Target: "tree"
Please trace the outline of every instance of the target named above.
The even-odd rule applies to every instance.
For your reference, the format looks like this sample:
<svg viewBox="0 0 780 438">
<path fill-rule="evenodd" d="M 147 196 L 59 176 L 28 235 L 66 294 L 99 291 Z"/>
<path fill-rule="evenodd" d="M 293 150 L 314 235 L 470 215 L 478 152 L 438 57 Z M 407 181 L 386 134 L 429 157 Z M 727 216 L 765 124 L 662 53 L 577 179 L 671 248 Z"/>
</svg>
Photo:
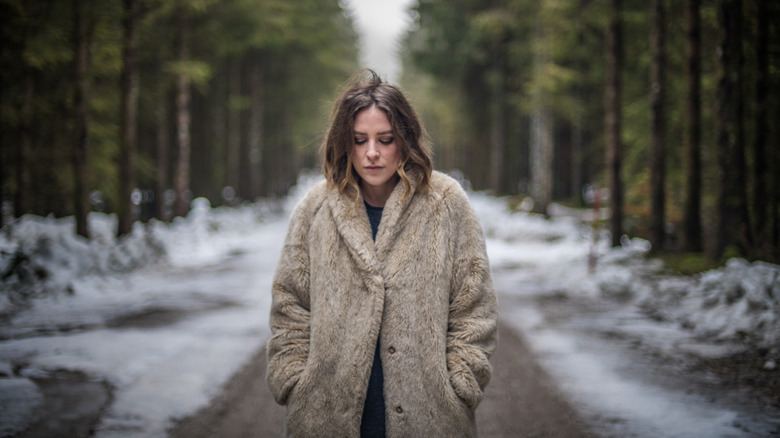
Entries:
<svg viewBox="0 0 780 438">
<path fill-rule="evenodd" d="M 606 108 L 605 119 L 607 180 L 607 186 L 610 192 L 609 205 L 611 213 L 609 227 L 613 246 L 619 246 L 623 231 L 621 165 L 621 152 L 622 148 L 621 129 L 622 110 L 621 105 L 621 63 L 622 59 L 621 10 L 621 0 L 610 0 L 609 11 L 609 18 L 606 35 L 606 46 L 607 68 L 605 103 Z"/>
<path fill-rule="evenodd" d="M 33 69 L 28 66 L 23 67 L 24 75 L 23 81 L 24 93 L 24 98 L 22 106 L 20 110 L 20 137 L 16 154 L 15 167 L 16 165 L 16 193 L 14 206 L 15 214 L 20 216 L 30 211 L 30 156 L 32 152 L 32 144 L 34 112 L 35 82 Z"/>
<path fill-rule="evenodd" d="M 170 160 L 171 140 L 169 91 L 167 74 L 161 69 L 155 73 L 155 77 L 158 88 L 153 100 L 155 104 L 154 131 L 154 138 L 149 141 L 154 144 L 154 149 L 151 157 L 155 163 L 154 184 L 155 201 L 154 206 L 154 217 L 164 221 L 171 220 L 170 206 L 167 197 L 171 188 L 171 182 L 169 170 L 170 166 Z M 158 49 L 161 60 L 165 58 L 166 47 L 162 46 Z"/>
<path fill-rule="evenodd" d="M 263 122 L 264 118 L 265 105 L 264 86 L 264 67 L 261 53 L 257 53 L 249 59 L 249 93 L 250 101 L 248 129 L 248 138 L 247 142 L 248 150 L 247 170 L 248 170 L 247 181 L 248 185 L 245 189 L 245 192 L 251 200 L 255 198 L 261 193 L 261 165 L 263 144 L 264 126 Z"/>
<path fill-rule="evenodd" d="M 179 69 L 176 73 L 176 139 L 177 157 L 175 162 L 173 183 L 176 196 L 174 211 L 175 216 L 185 216 L 189 209 L 188 203 L 191 196 L 190 189 L 190 166 L 191 144 L 190 130 L 191 116 L 189 107 L 191 98 L 190 79 L 189 73 L 186 68 L 189 57 L 190 10 L 185 6 L 179 6 L 177 28 L 177 56 Z"/>
<path fill-rule="evenodd" d="M 43 7 L 39 2 L 31 1 L 15 4 L 0 4 L 0 29 L 2 29 L 0 44 L 2 48 L 2 64 L 8 68 L 2 68 L 0 84 L 17 84 L 22 95 L 15 95 L 12 89 L 3 88 L 1 94 L 4 114 L 17 114 L 15 122 L 19 124 L 16 132 L 3 131 L 0 147 L 3 163 L 13 163 L 13 166 L 3 166 L 0 170 L 0 188 L 3 200 L 5 202 L 6 186 L 12 182 L 5 180 L 13 178 L 15 189 L 12 200 L 15 217 L 31 212 L 31 175 L 30 164 L 33 146 L 35 102 L 35 69 L 25 59 L 31 40 L 38 29 L 36 21 Z M 10 66 L 18 66 L 17 70 Z"/>
<path fill-rule="evenodd" d="M 529 145 L 531 166 L 531 194 L 534 200 L 533 212 L 540 214 L 547 215 L 549 206 L 552 201 L 554 172 L 553 164 L 554 152 L 554 145 L 553 114 L 548 102 L 551 97 L 548 88 L 543 85 L 551 62 L 542 24 L 538 24 L 534 32 L 535 39 L 533 64 L 534 76 L 533 98 L 534 102 L 531 117 L 531 128 Z"/>
<path fill-rule="evenodd" d="M 121 130 L 120 159 L 120 194 L 118 206 L 118 235 L 124 235 L 130 232 L 134 220 L 133 213 L 132 193 L 136 186 L 135 167 L 135 162 L 137 131 L 137 117 L 139 89 L 137 60 L 138 44 L 137 28 L 138 0 L 124 0 L 124 14 L 122 19 L 123 29 L 122 69 L 120 77 L 121 84 L 120 121 Z"/>
<path fill-rule="evenodd" d="M 227 108 L 227 119 L 226 126 L 227 130 L 226 147 L 226 174 L 225 185 L 230 187 L 234 190 L 238 190 L 240 183 L 240 159 L 242 123 L 241 117 L 243 106 L 243 100 L 241 97 L 241 59 L 237 56 L 229 62 L 227 77 L 228 87 L 228 95 L 226 104 Z"/>
<path fill-rule="evenodd" d="M 743 118 L 744 114 L 742 88 L 744 55 L 742 49 L 742 8 L 740 0 L 719 0 L 718 17 L 721 32 L 717 107 L 718 129 L 718 161 L 720 173 L 720 180 L 717 205 L 718 218 L 713 257 L 720 257 L 729 246 L 734 246 L 741 254 L 745 254 L 750 242 L 746 195 L 747 191 L 745 154 L 744 143 L 745 139 Z"/>
<path fill-rule="evenodd" d="M 89 172 L 87 160 L 88 140 L 88 119 L 89 83 L 88 73 L 89 67 L 89 25 L 86 15 L 87 8 L 83 0 L 73 0 L 73 50 L 74 94 L 73 98 L 74 122 L 73 164 L 74 182 L 74 198 L 76 226 L 76 233 L 84 237 L 88 237 L 87 215 L 89 206 L 88 197 Z"/>
<path fill-rule="evenodd" d="M 753 193 L 752 208 L 754 247 L 755 256 L 771 256 L 771 239 L 769 215 L 769 208 L 772 204 L 769 191 L 771 174 L 769 170 L 770 157 L 767 153 L 767 146 L 770 129 L 769 124 L 769 96 L 771 92 L 769 85 L 769 16 L 768 0 L 757 0 L 758 6 L 758 13 L 756 19 L 756 56 L 757 60 L 755 98 L 755 134 L 753 144 L 754 163 L 753 176 Z"/>
<path fill-rule="evenodd" d="M 686 83 L 684 157 L 685 167 L 685 189 L 683 213 L 682 249 L 688 251 L 702 251 L 701 197 L 702 193 L 701 182 L 702 178 L 701 161 L 701 40 L 700 0 L 686 0 L 685 6 L 686 58 Z"/>
<path fill-rule="evenodd" d="M 655 251 L 663 250 L 665 231 L 665 183 L 666 147 L 665 99 L 666 88 L 665 75 L 665 33 L 664 29 L 665 19 L 665 10 L 663 0 L 653 0 L 653 21 L 651 49 L 652 53 L 651 76 L 651 141 L 652 145 L 650 167 L 650 178 L 651 202 L 649 228 L 650 243 Z"/>
<path fill-rule="evenodd" d="M 552 113 L 548 105 L 542 102 L 538 102 L 531 117 L 530 149 L 531 171 L 531 194 L 534 200 L 533 212 L 540 214 L 547 215 L 548 208 L 552 201 L 553 189 L 553 153 L 554 145 L 553 138 Z"/>
<path fill-rule="evenodd" d="M 501 193 L 504 173 L 506 142 L 507 111 L 506 106 L 506 45 L 512 24 L 504 7 L 487 10 L 475 16 L 472 20 L 471 32 L 474 42 L 484 48 L 484 85 L 488 92 L 487 108 L 489 125 L 489 134 L 488 187 L 497 193 Z"/>
</svg>

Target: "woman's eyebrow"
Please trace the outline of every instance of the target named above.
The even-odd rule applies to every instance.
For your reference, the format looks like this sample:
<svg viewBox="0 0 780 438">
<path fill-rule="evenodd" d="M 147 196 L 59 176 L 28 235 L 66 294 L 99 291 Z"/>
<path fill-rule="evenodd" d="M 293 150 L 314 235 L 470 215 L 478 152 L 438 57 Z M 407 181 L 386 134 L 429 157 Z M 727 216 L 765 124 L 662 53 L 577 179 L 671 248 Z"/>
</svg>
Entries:
<svg viewBox="0 0 780 438">
<path fill-rule="evenodd" d="M 387 130 L 389 131 L 385 131 L 377 133 L 377 135 L 391 135 L 393 134 L 392 130 Z M 353 134 L 356 135 L 368 135 L 368 134 L 363 132 L 357 131 L 353 131 Z"/>
</svg>

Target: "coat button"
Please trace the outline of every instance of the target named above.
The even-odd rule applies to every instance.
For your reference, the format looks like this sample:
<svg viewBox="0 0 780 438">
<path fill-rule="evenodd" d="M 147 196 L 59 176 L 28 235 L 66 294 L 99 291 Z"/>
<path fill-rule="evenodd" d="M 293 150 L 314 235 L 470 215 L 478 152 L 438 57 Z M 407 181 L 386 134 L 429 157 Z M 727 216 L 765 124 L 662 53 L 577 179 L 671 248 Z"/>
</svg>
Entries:
<svg viewBox="0 0 780 438">
<path fill-rule="evenodd" d="M 388 348 L 388 352 L 391 354 L 394 354 L 396 352 L 395 348 L 391 346 L 391 347 Z"/>
<path fill-rule="evenodd" d="M 403 410 L 401 406 L 397 406 L 395 409 L 398 414 L 402 414 L 403 412 Z"/>
</svg>

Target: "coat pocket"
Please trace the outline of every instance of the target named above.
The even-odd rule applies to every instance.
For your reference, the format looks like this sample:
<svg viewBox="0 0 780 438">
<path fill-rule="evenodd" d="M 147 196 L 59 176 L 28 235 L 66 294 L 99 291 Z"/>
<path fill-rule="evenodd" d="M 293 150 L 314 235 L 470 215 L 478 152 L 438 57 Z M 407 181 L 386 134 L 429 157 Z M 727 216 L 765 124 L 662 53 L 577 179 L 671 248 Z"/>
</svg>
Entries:
<svg viewBox="0 0 780 438">
<path fill-rule="evenodd" d="M 305 368 L 298 376 L 297 381 L 291 389 L 288 396 L 286 405 L 287 409 L 287 436 L 297 436 L 296 431 L 300 432 L 302 424 L 307 424 L 306 417 L 312 413 L 306 410 L 306 401 L 310 379 L 307 378 L 309 368 Z"/>
<path fill-rule="evenodd" d="M 448 357 L 448 368 L 450 385 L 458 398 L 472 411 L 476 410 L 483 397 L 483 392 L 473 374 L 471 370 L 466 364 L 459 360 Z"/>
</svg>

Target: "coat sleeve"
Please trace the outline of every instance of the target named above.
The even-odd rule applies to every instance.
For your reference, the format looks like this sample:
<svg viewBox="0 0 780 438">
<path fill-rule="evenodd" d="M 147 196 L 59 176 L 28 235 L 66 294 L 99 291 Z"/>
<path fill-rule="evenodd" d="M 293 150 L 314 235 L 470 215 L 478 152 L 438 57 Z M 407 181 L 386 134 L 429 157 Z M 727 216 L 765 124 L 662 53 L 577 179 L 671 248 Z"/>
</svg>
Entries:
<svg viewBox="0 0 780 438">
<path fill-rule="evenodd" d="M 451 383 L 457 394 L 472 410 L 476 408 L 482 399 L 484 390 L 491 377 L 491 368 L 489 359 L 497 345 L 497 326 L 498 322 L 497 303 L 490 268 L 488 262 L 482 229 L 465 193 L 458 187 L 453 196 L 451 215 L 455 218 L 453 222 L 454 229 L 452 235 L 457 237 L 454 246 L 454 264 L 449 311 L 446 359 Z"/>
<path fill-rule="evenodd" d="M 272 285 L 272 305 L 270 315 L 271 337 L 267 344 L 268 367 L 266 376 L 269 387 L 277 403 L 284 405 L 305 367 L 309 356 L 310 324 L 309 283 L 309 253 L 307 244 L 308 228 L 307 211 L 302 205 L 293 212 L 285 242 Z"/>
</svg>

